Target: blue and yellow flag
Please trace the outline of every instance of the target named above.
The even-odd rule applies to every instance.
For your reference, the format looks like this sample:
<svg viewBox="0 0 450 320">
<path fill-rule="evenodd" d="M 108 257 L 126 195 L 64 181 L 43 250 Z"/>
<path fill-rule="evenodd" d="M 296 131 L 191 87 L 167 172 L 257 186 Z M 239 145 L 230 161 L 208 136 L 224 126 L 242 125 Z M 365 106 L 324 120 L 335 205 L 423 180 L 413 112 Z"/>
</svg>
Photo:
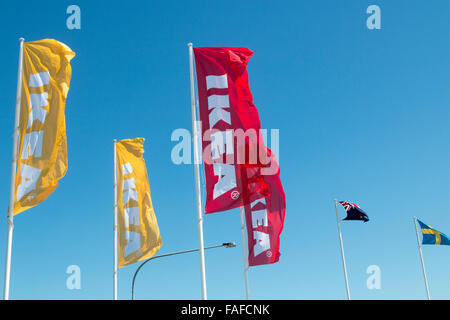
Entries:
<svg viewBox="0 0 450 320">
<path fill-rule="evenodd" d="M 450 245 L 450 240 L 448 236 L 436 230 L 425 224 L 419 220 L 416 220 L 419 222 L 422 232 L 423 237 L 422 244 L 441 245 Z"/>
</svg>

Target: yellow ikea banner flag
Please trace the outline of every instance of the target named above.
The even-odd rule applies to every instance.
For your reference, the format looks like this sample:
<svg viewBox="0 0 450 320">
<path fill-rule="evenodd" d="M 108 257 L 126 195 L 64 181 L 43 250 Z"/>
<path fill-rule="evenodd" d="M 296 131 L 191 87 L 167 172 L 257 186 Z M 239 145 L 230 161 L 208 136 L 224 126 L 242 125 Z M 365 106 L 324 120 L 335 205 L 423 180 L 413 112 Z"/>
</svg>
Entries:
<svg viewBox="0 0 450 320">
<path fill-rule="evenodd" d="M 118 266 L 123 267 L 129 265 L 138 261 L 150 258 L 160 249 L 162 243 L 157 221 L 152 204 L 148 176 L 143 156 L 144 150 L 143 146 L 145 138 L 136 138 L 134 139 L 125 139 L 116 143 L 117 197 L 118 227 Z"/>
<path fill-rule="evenodd" d="M 65 103 L 69 88 L 71 76 L 70 60 L 76 55 L 69 47 L 62 43 L 52 39 L 42 40 L 24 43 L 23 60 L 23 73 L 20 112 L 17 170 L 15 184 L 15 197 L 13 215 L 17 214 L 41 203 L 56 189 L 58 182 L 65 174 L 67 170 L 67 152 L 65 118 Z"/>
</svg>

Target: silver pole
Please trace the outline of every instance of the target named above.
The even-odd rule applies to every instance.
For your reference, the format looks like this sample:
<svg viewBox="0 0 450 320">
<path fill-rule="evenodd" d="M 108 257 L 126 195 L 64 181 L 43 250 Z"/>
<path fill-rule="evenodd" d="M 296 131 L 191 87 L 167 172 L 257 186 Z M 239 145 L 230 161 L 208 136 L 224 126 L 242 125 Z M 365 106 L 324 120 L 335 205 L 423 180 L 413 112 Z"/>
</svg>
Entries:
<svg viewBox="0 0 450 320">
<path fill-rule="evenodd" d="M 414 217 L 414 221 L 417 239 L 420 256 L 422 267 L 425 284 L 427 296 L 428 300 L 430 300 L 430 295 L 427 277 L 426 274 L 425 267 L 424 263 L 422 250 L 421 246 L 420 239 L 417 226 L 417 219 L 418 218 Z"/>
<path fill-rule="evenodd" d="M 114 217 L 113 236 L 114 246 L 113 244 L 114 249 L 113 258 L 113 299 L 117 301 L 117 289 L 118 255 L 118 223 L 117 200 L 117 160 L 116 143 L 116 139 L 113 140 L 114 148 Z"/>
<path fill-rule="evenodd" d="M 340 226 L 340 222 L 338 214 L 338 210 L 337 201 L 338 200 L 334 199 L 335 203 L 336 215 L 337 221 L 337 225 L 340 243 L 341 253 L 345 279 L 346 288 L 347 296 L 348 300 L 350 300 L 350 293 L 348 281 L 347 271 L 346 267 L 345 258 L 344 252 L 343 243 Z"/>
<path fill-rule="evenodd" d="M 193 53 L 193 47 L 192 43 L 188 43 L 189 51 L 190 80 L 191 107 L 192 117 L 193 139 L 194 158 L 195 178 L 196 199 L 197 215 L 197 221 L 199 244 L 200 265 L 201 281 L 202 299 L 207 300 L 206 280 L 205 269 L 204 246 L 203 233 L 203 215 L 201 205 L 201 195 L 200 180 L 199 167 L 198 154 L 199 150 L 198 141 L 198 131 L 196 117 L 195 92 L 194 87 Z"/>
<path fill-rule="evenodd" d="M 10 275 L 12 243 L 13 227 L 14 229 L 13 220 L 13 214 L 15 195 L 15 185 L 18 155 L 18 146 L 20 111 L 23 71 L 23 50 L 24 38 L 20 38 L 19 64 L 16 97 L 16 102 L 15 117 L 13 139 L 12 161 L 11 170 L 10 193 L 9 205 L 7 217 L 8 228 L 7 239 L 6 261 L 5 266 L 4 296 L 4 300 L 9 300 Z"/>
<path fill-rule="evenodd" d="M 241 225 L 242 245 L 243 251 L 244 271 L 245 286 L 246 292 L 246 299 L 249 300 L 249 290 L 248 271 L 249 267 L 248 264 L 248 260 L 246 248 L 245 232 L 244 215 L 244 207 L 241 207 L 240 213 Z"/>
</svg>

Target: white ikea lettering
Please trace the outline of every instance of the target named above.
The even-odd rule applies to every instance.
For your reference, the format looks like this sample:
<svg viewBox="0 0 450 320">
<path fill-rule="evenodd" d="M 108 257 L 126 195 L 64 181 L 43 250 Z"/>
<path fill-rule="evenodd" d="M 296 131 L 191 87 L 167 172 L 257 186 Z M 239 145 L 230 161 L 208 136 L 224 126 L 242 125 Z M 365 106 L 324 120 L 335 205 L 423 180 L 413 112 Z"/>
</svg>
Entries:
<svg viewBox="0 0 450 320">
<path fill-rule="evenodd" d="M 34 120 L 38 120 L 43 123 L 44 123 L 47 114 L 47 110 L 42 108 L 48 105 L 48 95 L 47 91 L 42 93 L 36 94 L 30 94 L 30 99 L 29 103 L 31 108 L 31 112 L 29 114 L 28 120 L 27 129 L 30 128 L 34 121 Z"/>
<path fill-rule="evenodd" d="M 130 238 L 130 233 L 129 228 L 130 222 L 132 225 L 136 225 L 136 226 L 140 224 L 139 213 L 139 207 L 131 207 L 127 208 L 124 208 L 124 216 L 125 224 L 124 222 L 125 228 L 125 239 L 129 240 Z"/>
<path fill-rule="evenodd" d="M 265 251 L 269 249 L 270 249 L 270 238 L 268 234 L 263 232 L 255 231 L 253 231 L 253 237 L 256 241 L 255 245 L 254 246 L 254 256 L 256 256 Z"/>
<path fill-rule="evenodd" d="M 208 97 L 208 109 L 212 110 L 209 115 L 210 128 L 214 127 L 218 121 L 222 120 L 227 123 L 231 125 L 231 117 L 229 112 L 222 108 L 229 108 L 229 99 L 228 95 L 212 95 Z"/>
<path fill-rule="evenodd" d="M 208 109 L 210 110 L 214 108 L 226 108 L 230 107 L 229 102 L 229 96 L 227 95 L 212 95 L 208 96 Z"/>
<path fill-rule="evenodd" d="M 41 73 L 32 74 L 30 75 L 29 80 L 29 87 L 41 87 L 45 85 L 48 85 L 50 80 L 50 76 L 49 72 L 39 72 Z"/>
<path fill-rule="evenodd" d="M 266 199 L 264 198 L 253 201 L 250 206 L 251 210 L 251 216 L 252 228 L 255 229 L 259 227 L 268 227 L 267 206 Z M 253 236 L 255 241 L 254 250 L 254 257 L 261 253 L 269 249 L 270 249 L 270 239 L 269 234 L 259 231 L 253 230 Z"/>
<path fill-rule="evenodd" d="M 216 92 L 208 96 L 209 124 L 211 129 L 221 120 L 230 125 L 231 125 L 231 116 L 229 111 L 223 110 L 230 107 L 229 97 L 228 94 L 221 94 L 216 91 Z M 214 199 L 230 191 L 237 186 L 235 169 L 233 165 L 221 163 L 213 163 L 213 167 L 214 175 L 218 177 L 218 180 L 213 189 L 213 199 Z M 211 157 L 213 160 L 217 160 L 226 152 L 227 155 L 231 155 L 234 153 L 233 138 L 231 131 L 221 131 L 211 134 Z M 212 89 L 228 89 L 228 85 L 227 74 L 221 75 L 210 75 L 206 76 L 206 82 L 207 90 Z"/>
<path fill-rule="evenodd" d="M 140 225 L 140 214 L 138 205 L 132 207 L 124 208 L 124 216 L 125 234 L 125 238 L 127 241 L 124 252 L 125 257 L 133 253 L 138 250 L 141 246 L 140 241 L 140 233 L 134 232 L 129 230 L 130 224 L 134 226 Z M 132 178 L 123 180 L 123 205 L 127 204 L 131 199 L 138 201 L 138 195 L 136 190 L 136 185 L 134 177 Z M 122 171 L 123 175 L 133 173 L 133 169 L 130 163 L 127 163 L 122 166 Z"/>
<path fill-rule="evenodd" d="M 130 178 L 132 179 L 124 179 L 123 184 L 123 190 L 136 189 L 136 186 L 134 178 Z"/>
<path fill-rule="evenodd" d="M 31 127 L 34 120 L 38 120 L 44 122 L 48 111 L 42 108 L 48 105 L 48 92 L 44 92 L 37 94 L 30 94 L 29 103 L 29 109 L 31 109 L 28 115 L 27 129 Z M 26 159 L 30 156 L 39 157 L 42 155 L 43 131 L 38 131 L 36 132 L 32 132 L 25 134 L 24 139 L 21 156 L 21 159 Z M 48 84 L 50 79 L 50 76 L 48 72 L 39 72 L 41 73 L 31 74 L 28 81 L 29 87 L 41 87 Z"/>
<path fill-rule="evenodd" d="M 252 226 L 253 228 L 257 228 L 259 226 L 263 226 L 267 227 L 268 226 L 267 215 L 267 209 L 263 209 L 263 210 L 252 211 Z"/>
<path fill-rule="evenodd" d="M 133 168 L 131 167 L 130 163 L 127 163 L 122 166 L 123 175 L 129 174 L 133 172 Z"/>
<path fill-rule="evenodd" d="M 226 131 L 218 131 L 212 134 L 211 135 L 211 156 L 212 160 L 217 160 L 226 152 L 227 155 L 234 153 L 233 140 L 233 133 L 231 129 Z"/>
<path fill-rule="evenodd" d="M 130 232 L 132 231 L 128 232 L 128 237 L 129 238 L 125 239 L 129 241 L 125 247 L 125 251 L 124 253 L 125 257 L 126 257 L 132 253 L 133 253 L 139 249 L 140 249 L 141 246 L 140 241 L 140 234 L 135 232 Z"/>
<path fill-rule="evenodd" d="M 124 205 L 130 201 L 130 200 L 134 200 L 138 201 L 138 195 L 136 191 L 132 189 L 126 191 L 124 191 L 123 196 L 123 205 Z"/>
<path fill-rule="evenodd" d="M 20 169 L 21 173 L 21 182 L 17 189 L 16 197 L 16 201 L 20 201 L 21 200 L 23 196 L 32 191 L 36 188 L 36 184 L 38 179 L 40 176 L 41 170 L 28 165 L 22 164 Z"/>
<path fill-rule="evenodd" d="M 139 207 L 131 207 L 129 208 L 124 208 L 125 223 L 125 227 L 128 228 L 130 223 L 133 225 L 138 225 L 140 224 L 139 213 Z"/>
<path fill-rule="evenodd" d="M 251 214 L 252 226 L 253 228 L 257 228 L 259 226 L 263 226 L 267 227 L 268 225 L 267 213 L 266 202 L 264 198 L 263 199 L 259 199 L 254 201 L 251 205 Z M 263 210 L 254 210 L 256 205 L 258 204 L 261 203 L 265 206 Z"/>
<path fill-rule="evenodd" d="M 268 227 L 267 210 L 266 205 L 266 201 L 263 197 L 263 199 L 259 199 L 254 201 L 251 205 L 251 213 L 252 227 L 254 228 L 258 228 L 256 227 L 261 226 Z M 260 210 L 254 210 L 257 203 L 258 204 L 261 203 L 264 205 L 264 209 Z"/>
<path fill-rule="evenodd" d="M 132 188 L 136 188 L 134 178 L 130 178 L 132 179 L 124 180 L 123 183 L 123 205 L 126 205 L 130 200 L 134 200 L 138 201 L 138 196 L 137 191 Z"/>
<path fill-rule="evenodd" d="M 208 90 L 212 88 L 224 89 L 228 88 L 227 77 L 227 76 L 225 73 L 224 75 L 220 75 L 216 76 L 217 75 L 212 75 L 206 76 L 207 87 L 207 91 Z"/>
<path fill-rule="evenodd" d="M 17 188 L 16 197 L 16 201 L 20 201 L 24 196 L 36 188 L 36 184 L 41 174 L 41 170 L 25 164 L 21 164 L 20 169 L 20 177 L 21 181 Z M 36 94 L 32 93 L 30 94 L 28 110 L 31 110 L 28 115 L 27 129 L 31 127 L 35 119 L 44 123 L 48 111 L 42 108 L 48 105 L 48 92 L 46 92 Z M 21 160 L 27 159 L 31 156 L 37 157 L 41 157 L 42 153 L 43 135 L 43 131 L 34 131 L 25 134 L 21 153 Z M 41 73 L 30 74 L 28 81 L 29 88 L 42 87 L 49 84 L 50 80 L 50 76 L 49 72 L 39 72 Z"/>
<path fill-rule="evenodd" d="M 41 157 L 42 153 L 43 133 L 43 131 L 34 131 L 29 133 L 25 134 L 24 139 L 21 157 L 21 159 L 27 159 L 28 157 L 33 155 L 35 157 Z"/>
<path fill-rule="evenodd" d="M 218 121 L 219 123 L 220 119 L 229 124 L 231 124 L 231 120 L 230 113 L 220 108 L 214 108 L 210 114 L 209 115 L 209 120 L 211 128 L 215 126 Z"/>
<path fill-rule="evenodd" d="M 213 163 L 214 175 L 219 177 L 219 181 L 215 184 L 213 192 L 213 200 L 225 193 L 231 190 L 236 187 L 236 180 L 235 169 L 233 165 L 226 164 L 220 163 Z"/>
<path fill-rule="evenodd" d="M 209 96 L 208 97 L 208 109 L 211 110 L 209 116 L 210 128 L 213 128 L 218 121 L 222 120 L 231 125 L 231 120 L 230 113 L 222 108 L 229 108 L 229 97 L 226 93 L 225 95 L 214 94 Z M 206 76 L 207 90 L 215 88 L 218 89 L 228 89 L 227 78 L 227 74 L 215 76 L 215 75 Z"/>
</svg>

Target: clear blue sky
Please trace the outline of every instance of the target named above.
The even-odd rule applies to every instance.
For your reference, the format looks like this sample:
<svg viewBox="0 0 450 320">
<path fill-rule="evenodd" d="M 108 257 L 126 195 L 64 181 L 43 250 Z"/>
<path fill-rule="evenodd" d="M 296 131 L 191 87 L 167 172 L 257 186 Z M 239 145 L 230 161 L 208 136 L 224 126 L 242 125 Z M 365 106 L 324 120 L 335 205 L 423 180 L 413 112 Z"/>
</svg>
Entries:
<svg viewBox="0 0 450 320">
<path fill-rule="evenodd" d="M 4 147 L 0 159 L 0 201 L 4 216 L 0 221 L 0 276 L 3 284 L 11 153 L 19 36 L 29 41 L 50 37 L 64 42 L 77 53 L 72 62 L 73 74 L 66 107 L 69 168 L 59 187 L 44 203 L 15 217 L 10 299 L 108 299 L 112 297 L 113 237 L 113 139 L 145 137 L 146 159 L 153 201 L 163 241 L 159 254 L 198 247 L 195 206 L 194 171 L 192 166 L 172 164 L 170 154 L 175 143 L 170 140 L 172 131 L 178 128 L 191 129 L 188 56 L 187 42 L 199 46 L 245 46 L 255 52 L 248 67 L 251 88 L 263 128 L 280 130 L 280 155 L 281 177 L 287 200 L 285 227 L 281 237 L 281 258 L 277 264 L 250 268 L 250 298 L 257 299 L 346 299 L 333 198 L 358 203 L 372 219 L 369 223 L 344 222 L 342 228 L 352 299 L 426 299 L 413 221 L 414 216 L 450 235 L 450 135 L 449 26 L 450 2 L 446 1 L 305 1 L 80 1 L 0 2 L 0 35 L 2 40 L 0 84 L 1 92 L 0 138 Z M 205 246 L 234 240 L 239 246 L 233 249 L 216 249 L 206 252 L 206 270 L 209 299 L 240 299 L 245 298 L 239 210 L 205 216 Z M 136 286 L 136 297 L 142 299 L 201 299 L 198 253 L 152 261 L 141 271 Z M 424 253 L 432 298 L 450 299 L 450 247 L 425 246 Z M 119 270 L 119 299 L 128 299 L 136 264 Z M 81 30 L 67 30 L 66 25 L 66 7 L 75 3 L 81 7 Z M 67 290 L 65 268 L 74 264 L 81 267 L 81 290 Z M 368 30 L 366 9 L 372 3 L 381 7 L 381 30 Z M 381 267 L 381 290 L 368 290 L 366 269 L 370 264 Z"/>
</svg>

